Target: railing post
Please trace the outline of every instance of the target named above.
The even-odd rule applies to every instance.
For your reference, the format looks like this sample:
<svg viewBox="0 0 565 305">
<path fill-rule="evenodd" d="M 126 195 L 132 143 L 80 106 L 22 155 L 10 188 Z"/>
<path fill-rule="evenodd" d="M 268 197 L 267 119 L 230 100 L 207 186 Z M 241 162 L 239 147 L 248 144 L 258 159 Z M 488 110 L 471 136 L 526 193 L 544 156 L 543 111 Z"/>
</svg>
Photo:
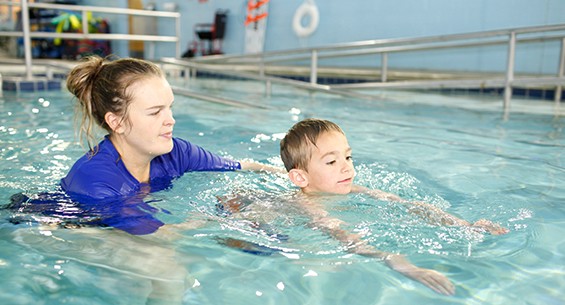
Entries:
<svg viewBox="0 0 565 305">
<path fill-rule="evenodd" d="M 185 68 L 183 71 L 185 82 L 189 82 L 190 81 L 191 73 L 191 69 L 189 68 Z"/>
<path fill-rule="evenodd" d="M 270 97 L 272 92 L 272 84 L 270 80 L 267 80 L 266 82 L 265 91 L 265 95 L 268 97 Z"/>
<path fill-rule="evenodd" d="M 147 57 L 151 60 L 154 60 L 155 58 L 155 42 L 151 41 L 148 42 L 149 45 L 148 50 L 149 48 Z"/>
<path fill-rule="evenodd" d="M 47 79 L 51 80 L 52 79 L 54 78 L 54 74 L 53 67 L 50 65 L 48 65 L 46 69 L 46 75 Z"/>
<path fill-rule="evenodd" d="M 317 84 L 317 64 L 318 66 L 317 57 L 317 52 L 316 50 L 312 50 L 311 59 L 311 64 L 310 79 L 310 83 L 313 84 Z"/>
<path fill-rule="evenodd" d="M 176 37 L 177 38 L 176 45 L 176 58 L 180 58 L 181 56 L 180 36 L 181 28 L 180 17 L 179 19 L 178 15 L 175 19 Z"/>
<path fill-rule="evenodd" d="M 562 79 L 565 75 L 565 38 L 562 38 L 561 43 L 561 49 L 559 63 L 558 74 L 557 76 Z M 555 105 L 556 109 L 559 109 L 562 96 L 562 92 L 563 88 L 562 85 L 558 85 L 555 90 Z"/>
<path fill-rule="evenodd" d="M 381 82 L 383 82 L 383 83 L 387 81 L 388 65 L 388 53 L 382 53 L 381 56 Z"/>
<path fill-rule="evenodd" d="M 89 32 L 88 19 L 87 15 L 88 15 L 86 11 L 84 10 L 81 11 L 82 24 L 82 28 L 83 34 L 88 34 Z"/>
<path fill-rule="evenodd" d="M 31 47 L 30 26 L 29 13 L 28 4 L 27 0 L 21 0 L 21 9 L 22 25 L 24 37 L 23 36 L 24 48 L 24 55 L 26 70 L 26 78 L 31 80 L 32 76 L 32 60 Z"/>
<path fill-rule="evenodd" d="M 512 96 L 512 84 L 514 77 L 515 54 L 516 40 L 516 32 L 511 32 L 509 37 L 508 54 L 508 58 L 506 74 L 506 79 L 504 91 L 504 102 L 503 107 L 505 115 L 507 117 L 510 105 L 510 101 Z"/>
<path fill-rule="evenodd" d="M 259 66 L 259 75 L 260 77 L 264 77 L 265 75 L 265 59 L 263 54 L 261 54 Z"/>
</svg>

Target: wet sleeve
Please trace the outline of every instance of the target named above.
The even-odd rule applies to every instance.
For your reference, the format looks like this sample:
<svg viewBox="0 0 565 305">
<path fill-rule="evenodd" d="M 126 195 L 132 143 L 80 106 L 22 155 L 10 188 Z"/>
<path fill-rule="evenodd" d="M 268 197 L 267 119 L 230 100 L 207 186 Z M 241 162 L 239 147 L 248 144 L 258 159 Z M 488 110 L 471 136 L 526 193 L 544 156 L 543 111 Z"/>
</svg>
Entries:
<svg viewBox="0 0 565 305">
<path fill-rule="evenodd" d="M 164 223 L 149 214 L 141 214 L 134 216 L 116 216 L 105 219 L 101 222 L 105 225 L 118 229 L 122 230 L 133 235 L 144 235 L 153 233 L 159 229 Z"/>
<path fill-rule="evenodd" d="M 232 171 L 241 169 L 241 164 L 237 161 L 222 157 L 208 151 L 197 145 L 181 139 L 175 139 L 174 148 L 172 152 L 172 158 L 179 161 L 178 164 L 182 172 L 193 171 Z"/>
<path fill-rule="evenodd" d="M 83 198 L 81 206 L 91 214 L 96 214 L 100 218 L 99 222 L 100 224 L 124 231 L 133 235 L 143 235 L 153 233 L 165 224 L 156 217 L 160 210 L 145 202 L 143 196 L 134 196 L 132 197 L 127 197 L 99 200 L 94 200 L 90 198 Z"/>
</svg>

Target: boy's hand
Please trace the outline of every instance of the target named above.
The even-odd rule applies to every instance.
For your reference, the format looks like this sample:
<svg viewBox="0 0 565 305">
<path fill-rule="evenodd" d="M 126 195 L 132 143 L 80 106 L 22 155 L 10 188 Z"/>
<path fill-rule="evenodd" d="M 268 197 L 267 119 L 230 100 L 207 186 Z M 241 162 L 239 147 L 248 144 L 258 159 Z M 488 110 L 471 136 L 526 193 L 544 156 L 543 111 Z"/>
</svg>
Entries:
<svg viewBox="0 0 565 305">
<path fill-rule="evenodd" d="M 509 229 L 503 227 L 498 224 L 494 223 L 491 221 L 484 219 L 482 219 L 477 221 L 470 227 L 477 228 L 478 228 L 487 232 L 493 235 L 501 235 L 505 234 L 509 232 Z"/>
<path fill-rule="evenodd" d="M 455 292 L 455 287 L 446 276 L 434 270 L 427 269 L 418 267 L 409 262 L 404 256 L 396 254 L 390 254 L 385 257 L 385 263 L 394 270 L 401 273 L 406 276 L 421 283 L 438 293 L 445 295 L 453 295 Z"/>
<path fill-rule="evenodd" d="M 445 295 L 453 295 L 455 292 L 455 287 L 447 277 L 440 273 L 434 270 L 427 269 L 421 268 L 416 268 L 416 270 L 410 272 L 406 275 L 411 278 L 418 281 L 436 292 Z"/>
</svg>

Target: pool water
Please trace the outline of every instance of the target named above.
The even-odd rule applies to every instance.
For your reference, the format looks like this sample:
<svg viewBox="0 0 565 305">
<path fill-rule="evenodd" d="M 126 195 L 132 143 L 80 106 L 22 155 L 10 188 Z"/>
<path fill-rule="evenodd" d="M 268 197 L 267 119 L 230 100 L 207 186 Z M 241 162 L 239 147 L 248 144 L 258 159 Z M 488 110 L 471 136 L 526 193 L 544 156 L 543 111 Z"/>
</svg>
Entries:
<svg viewBox="0 0 565 305">
<path fill-rule="evenodd" d="M 193 90 L 258 104 L 264 108 L 239 108 L 175 96 L 175 135 L 230 158 L 247 159 L 282 166 L 277 150 L 282 135 L 298 120 L 308 117 L 326 118 L 340 124 L 349 138 L 357 171 L 356 183 L 398 194 L 407 199 L 425 201 L 467 220 L 489 219 L 511 229 L 507 235 L 494 236 L 454 227 L 435 227 L 409 214 L 401 206 L 360 195 L 332 198 L 325 202 L 329 213 L 347 222 L 344 228 L 363 235 L 369 243 L 381 250 L 401 253 L 418 266 L 436 270 L 448 276 L 456 286 L 455 296 L 443 296 L 389 269 L 380 261 L 348 253 L 338 242 L 310 225 L 308 219 L 286 199 L 297 191 L 283 175 L 259 173 L 189 173 L 176 180 L 172 188 L 148 195 L 152 205 L 171 212 L 158 214 L 166 223 L 191 223 L 188 229 L 164 236 L 133 236 L 116 230 L 100 228 L 60 229 L 39 225 L 34 219 L 15 225 L 7 221 L 10 211 L 0 212 L 0 300 L 5 304 L 145 304 L 156 290 L 163 304 L 391 304 L 564 304 L 565 286 L 565 192 L 564 119 L 550 115 L 513 113 L 504 121 L 494 99 L 393 91 L 380 93 L 380 100 L 360 100 L 275 86 L 270 97 L 266 97 L 261 83 L 220 80 L 194 80 L 188 85 Z M 0 202 L 7 204 L 12 193 L 33 194 L 54 189 L 76 159 L 84 153 L 73 132 L 73 105 L 67 92 L 45 92 L 3 96 L 0 103 Z M 217 196 L 227 196 L 241 193 L 253 201 L 241 215 L 223 215 L 216 209 Z M 254 227 L 251 220 L 263 224 Z"/>
</svg>

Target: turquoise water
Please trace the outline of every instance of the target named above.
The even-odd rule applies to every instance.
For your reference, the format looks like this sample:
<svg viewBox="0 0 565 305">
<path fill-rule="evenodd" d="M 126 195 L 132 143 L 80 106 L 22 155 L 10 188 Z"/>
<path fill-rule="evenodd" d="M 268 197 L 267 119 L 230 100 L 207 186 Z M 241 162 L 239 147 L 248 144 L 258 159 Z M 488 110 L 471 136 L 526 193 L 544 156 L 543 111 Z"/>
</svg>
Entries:
<svg viewBox="0 0 565 305">
<path fill-rule="evenodd" d="M 381 261 L 350 254 L 337 242 L 311 226 L 301 212 L 284 200 L 296 191 L 284 176 L 252 173 L 189 173 L 176 180 L 173 188 L 149 195 L 154 205 L 172 212 L 158 216 L 168 223 L 183 223 L 188 220 L 194 227 L 168 236 L 133 236 L 113 230 L 94 228 L 57 230 L 31 222 L 14 225 L 6 220 L 9 214 L 2 210 L 0 225 L 0 300 L 5 304 L 145 304 L 151 291 L 160 291 L 170 305 L 178 298 L 185 304 L 561 304 L 565 302 L 565 244 L 561 238 L 565 233 L 565 168 L 563 120 L 549 115 L 512 113 L 508 121 L 503 121 L 492 100 L 400 92 L 381 92 L 382 100 L 370 101 L 306 92 L 276 85 L 270 98 L 265 98 L 263 85 L 250 82 L 199 80 L 190 84 L 191 89 L 260 104 L 267 109 L 236 108 L 177 96 L 175 103 L 176 135 L 223 155 L 279 165 L 278 144 L 286 129 L 303 117 L 322 117 L 339 123 L 348 135 L 358 175 L 357 183 L 395 193 L 407 199 L 427 201 L 467 220 L 490 219 L 510 229 L 510 233 L 502 236 L 485 235 L 458 228 L 432 226 L 406 213 L 401 207 L 357 194 L 325 202 L 331 214 L 346 221 L 348 230 L 363 234 L 365 239 L 381 250 L 403 253 L 416 265 L 441 271 L 457 286 L 455 296 L 443 296 L 388 269 Z M 7 203 L 11 195 L 18 192 L 32 194 L 53 189 L 84 150 L 76 141 L 73 130 L 73 109 L 68 92 L 44 92 L 14 96 L 6 93 L 0 102 L 0 202 Z M 217 195 L 245 194 L 254 201 L 240 217 L 220 217 L 216 212 Z M 225 244 L 231 239 L 264 246 L 256 256 Z M 250 224 L 250 219 L 266 224 L 258 229 Z"/>
</svg>

